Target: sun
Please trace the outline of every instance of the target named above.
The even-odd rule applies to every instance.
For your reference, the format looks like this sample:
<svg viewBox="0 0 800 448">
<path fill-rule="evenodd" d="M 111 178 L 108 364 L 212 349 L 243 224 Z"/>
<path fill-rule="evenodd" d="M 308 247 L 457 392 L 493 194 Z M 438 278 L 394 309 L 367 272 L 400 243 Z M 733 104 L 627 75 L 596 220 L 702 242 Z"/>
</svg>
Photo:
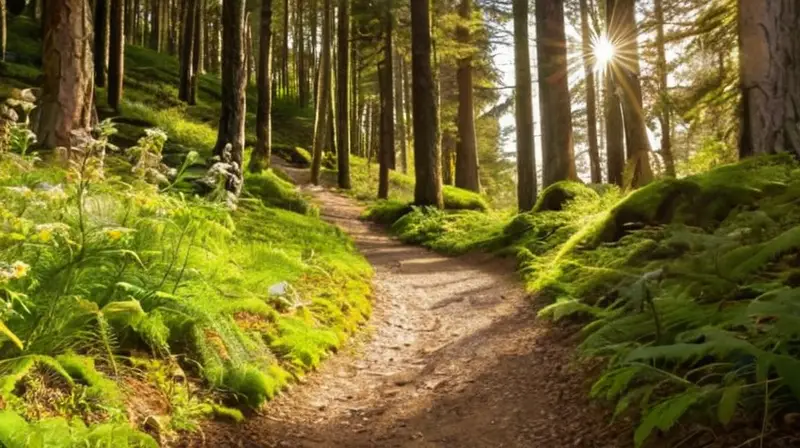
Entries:
<svg viewBox="0 0 800 448">
<path fill-rule="evenodd" d="M 604 34 L 595 38 L 592 44 L 592 49 L 595 62 L 595 71 L 599 72 L 604 70 L 609 63 L 614 59 L 615 53 L 615 48 L 613 43 Z"/>
</svg>

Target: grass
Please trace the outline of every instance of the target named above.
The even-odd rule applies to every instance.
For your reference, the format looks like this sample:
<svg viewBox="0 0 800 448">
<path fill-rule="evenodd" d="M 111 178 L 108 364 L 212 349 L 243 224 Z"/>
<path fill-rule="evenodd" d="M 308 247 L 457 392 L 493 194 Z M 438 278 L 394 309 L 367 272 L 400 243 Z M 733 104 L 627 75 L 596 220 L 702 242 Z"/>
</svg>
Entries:
<svg viewBox="0 0 800 448">
<path fill-rule="evenodd" d="M 169 195 L 130 175 L 131 162 L 117 155 L 106 157 L 106 176 L 38 164 L 0 149 L 0 268 L 3 312 L 0 319 L 0 390 L 6 409 L 0 418 L 24 433 L 40 434 L 54 446 L 73 446 L 65 431 L 81 440 L 116 445 L 125 443 L 111 433 L 128 426 L 126 408 L 138 398 L 119 386 L 129 375 L 141 375 L 171 401 L 166 433 L 197 428 L 196 420 L 208 416 L 240 421 L 243 414 L 218 402 L 256 408 L 310 371 L 361 327 L 370 313 L 370 267 L 345 234 L 320 220 L 316 210 L 277 169 L 246 176 L 244 193 L 236 212 L 192 195 L 188 182 Z M 216 139 L 220 82 L 214 75 L 202 75 L 196 107 L 177 102 L 178 68 L 176 58 L 129 45 L 126 49 L 125 95 L 120 113 L 113 118 L 119 131 L 112 142 L 124 148 L 133 145 L 150 126 L 163 129 L 169 137 L 164 149 L 165 163 L 176 167 L 191 150 L 208 157 Z M 0 97 L 8 96 L 12 88 L 30 88 L 39 76 L 39 26 L 23 16 L 11 19 L 9 47 L 14 62 L 0 65 Z M 297 108 L 294 98 L 277 98 L 272 105 L 275 148 L 308 147 L 311 139 L 310 110 Z M 35 383 L 42 370 L 59 372 L 59 387 L 40 386 L 60 397 L 50 419 L 39 421 L 27 410 L 35 404 L 18 395 L 17 382 Z M 181 392 L 168 373 L 177 358 L 182 369 L 205 386 L 198 396 Z M 150 446 L 152 440 L 133 430 L 119 433 L 134 446 Z M 254 88 L 248 88 L 248 132 L 253 129 L 256 96 Z M 0 444 L 18 447 L 17 440 L 0 430 Z M 112 115 L 104 106 L 105 91 L 97 92 L 101 117 Z M 205 165 L 200 161 L 189 170 L 196 177 Z M 107 422 L 86 427 L 80 421 Z M 71 405 L 89 397 L 84 407 Z"/>
</svg>

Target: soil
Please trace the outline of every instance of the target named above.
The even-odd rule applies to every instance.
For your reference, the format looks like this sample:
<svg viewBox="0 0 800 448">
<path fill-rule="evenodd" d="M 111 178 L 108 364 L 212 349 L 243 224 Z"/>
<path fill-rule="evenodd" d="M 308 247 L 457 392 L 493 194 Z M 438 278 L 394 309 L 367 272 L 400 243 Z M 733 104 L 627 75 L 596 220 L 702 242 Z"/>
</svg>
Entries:
<svg viewBox="0 0 800 448">
<path fill-rule="evenodd" d="M 512 263 L 485 255 L 450 258 L 392 240 L 382 228 L 360 221 L 361 207 L 352 200 L 323 189 L 310 190 L 320 205 L 322 217 L 350 234 L 375 270 L 374 312 L 368 329 L 345 351 L 326 361 L 321 369 L 287 391 L 241 425 L 212 422 L 203 429 L 202 442 L 188 444 L 221 447 L 626 447 L 632 444 L 630 422 L 624 419 L 611 426 L 608 409 L 587 399 L 592 367 L 577 363 L 574 358 L 574 328 L 555 327 L 537 319 L 532 300 L 515 277 Z"/>
</svg>

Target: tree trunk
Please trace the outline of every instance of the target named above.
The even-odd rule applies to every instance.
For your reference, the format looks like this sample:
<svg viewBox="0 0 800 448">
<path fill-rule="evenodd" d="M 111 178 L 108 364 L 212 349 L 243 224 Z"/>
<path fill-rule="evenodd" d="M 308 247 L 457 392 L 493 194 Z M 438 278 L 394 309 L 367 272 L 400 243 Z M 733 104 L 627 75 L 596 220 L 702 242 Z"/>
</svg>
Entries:
<svg viewBox="0 0 800 448">
<path fill-rule="evenodd" d="M 137 38 L 141 23 L 140 14 L 140 4 L 142 0 L 134 0 L 133 7 L 131 11 L 132 18 L 131 29 L 131 34 L 129 40 L 131 45 L 138 45 Z"/>
<path fill-rule="evenodd" d="M 272 65 L 271 45 L 272 29 L 272 0 L 262 0 L 259 31 L 259 53 L 257 73 L 258 101 L 256 124 L 257 141 L 252 153 L 249 168 L 251 172 L 259 172 L 270 166 L 271 150 L 271 116 L 272 94 L 272 75 L 271 71 Z"/>
<path fill-rule="evenodd" d="M 404 104 L 406 100 L 404 96 L 403 75 L 404 68 L 402 62 L 402 57 L 399 52 L 395 49 L 394 59 L 395 57 L 394 81 L 396 134 L 399 145 L 400 167 L 402 173 L 408 173 L 408 158 L 406 128 L 404 113 Z"/>
<path fill-rule="evenodd" d="M 430 5 L 429 0 L 411 0 L 412 77 L 413 112 L 415 171 L 415 203 L 422 206 L 427 205 L 443 208 L 441 176 L 441 163 L 437 139 L 437 112 L 433 79 L 431 68 L 431 44 Z"/>
<path fill-rule="evenodd" d="M 220 65 L 220 30 L 219 15 L 220 11 L 216 10 L 214 15 L 209 23 L 210 36 L 209 45 L 209 69 L 211 73 L 219 74 L 220 70 L 219 63 Z"/>
<path fill-rule="evenodd" d="M 338 47 L 337 86 L 336 90 L 338 110 L 337 117 L 338 121 L 337 162 L 338 173 L 337 177 L 339 189 L 351 189 L 350 168 L 350 125 L 351 112 L 350 107 L 350 33 L 350 21 L 349 0 L 338 0 L 338 36 L 337 43 Z M 299 78 L 301 97 L 301 105 L 304 105 L 304 81 Z M 298 60 L 303 61 L 302 49 Z M 298 40 L 302 42 L 302 38 Z"/>
<path fill-rule="evenodd" d="M 310 21 L 311 45 L 311 64 L 310 71 L 312 79 L 317 79 L 318 64 L 316 51 L 317 47 L 318 14 L 317 9 L 317 0 L 311 0 L 311 14 Z M 316 89 L 318 86 L 316 82 L 312 82 L 312 97 L 315 102 L 318 95 Z"/>
<path fill-rule="evenodd" d="M 357 154 L 360 148 L 361 126 L 360 121 L 363 103 L 361 93 L 360 84 L 360 72 L 358 68 L 358 56 L 356 38 L 356 27 L 351 21 L 350 30 L 350 51 L 351 87 L 351 121 L 350 125 L 351 137 L 350 146 L 352 154 Z"/>
<path fill-rule="evenodd" d="M 668 71 L 665 48 L 663 0 L 654 0 L 656 29 L 657 62 L 656 67 L 658 79 L 660 101 L 660 107 L 659 116 L 661 128 L 661 154 L 663 158 L 667 175 L 671 177 L 675 177 L 676 173 L 671 140 L 671 107 L 668 90 Z"/>
<path fill-rule="evenodd" d="M 457 122 L 458 136 L 456 147 L 456 162 L 455 183 L 457 187 L 477 192 L 480 192 L 479 169 L 477 142 L 475 126 L 473 92 L 472 54 L 458 60 L 457 80 L 458 88 L 458 118 Z M 462 45 L 467 46 L 471 45 L 469 25 L 472 13 L 472 0 L 460 0 L 459 15 L 463 23 L 456 28 L 456 38 Z"/>
<path fill-rule="evenodd" d="M 249 86 L 252 82 L 256 73 L 254 49 L 252 33 L 252 29 L 250 13 L 248 12 L 245 19 L 245 65 L 247 70 L 246 83 Z"/>
<path fill-rule="evenodd" d="M 149 43 L 149 47 L 157 52 L 161 52 L 161 42 L 160 40 L 161 26 L 159 10 L 160 6 L 160 0 L 151 0 L 151 30 Z"/>
<path fill-rule="evenodd" d="M 321 58 L 318 76 L 317 96 L 314 133 L 313 152 L 313 157 L 311 173 L 311 180 L 313 184 L 318 185 L 320 181 L 320 175 L 322 155 L 324 143 L 327 137 L 330 100 L 331 74 L 331 0 L 323 0 L 323 9 Z"/>
<path fill-rule="evenodd" d="M 96 0 L 95 8 L 94 35 L 94 56 L 95 82 L 98 87 L 105 87 L 107 79 L 106 72 L 106 68 L 108 59 L 109 15 L 109 0 Z"/>
<path fill-rule="evenodd" d="M 179 99 L 191 104 L 192 98 L 192 81 L 194 77 L 194 40 L 195 34 L 194 29 L 196 0 L 186 0 L 183 13 L 183 28 L 181 45 Z"/>
<path fill-rule="evenodd" d="M 404 96 L 405 130 L 405 137 L 407 148 L 411 147 L 413 143 L 412 120 L 412 100 L 410 74 L 410 61 L 404 61 L 402 67 L 403 87 L 404 91 L 403 98 Z M 406 163 L 408 163 L 409 154 L 407 149 L 406 159 L 405 157 Z"/>
<path fill-rule="evenodd" d="M 283 30 L 282 59 L 281 57 L 282 64 L 281 68 L 282 88 L 284 96 L 288 96 L 289 92 L 289 0 L 284 0 L 283 21 Z"/>
<path fill-rule="evenodd" d="M 605 95 L 606 103 L 605 119 L 606 125 L 606 148 L 607 170 L 607 179 L 608 183 L 624 187 L 624 181 L 623 175 L 625 166 L 625 156 L 623 122 L 622 117 L 620 100 L 618 95 L 617 88 L 612 72 L 613 68 L 609 65 L 606 76 L 606 91 Z"/>
<path fill-rule="evenodd" d="M 7 45 L 7 14 L 6 0 L 0 0 L 0 60 L 5 61 L 6 57 Z"/>
<path fill-rule="evenodd" d="M 135 20 L 134 19 L 134 0 L 126 1 L 125 10 L 126 17 L 125 24 L 125 29 L 126 43 L 130 45 L 132 42 L 133 32 Z"/>
<path fill-rule="evenodd" d="M 393 69 L 393 22 L 391 2 L 389 0 L 386 10 L 384 20 L 384 28 L 383 59 L 379 65 L 380 109 L 380 137 L 379 180 L 378 199 L 388 199 L 389 189 L 389 171 L 393 166 L 395 146 L 394 123 L 393 117 L 394 111 L 394 98 L 393 91 L 394 87 L 392 79 Z"/>
<path fill-rule="evenodd" d="M 43 86 L 38 119 L 35 124 L 37 139 L 46 148 L 64 147 L 70 150 L 73 130 L 87 134 L 91 131 L 94 107 L 93 58 L 91 46 L 93 42 L 91 12 L 88 2 L 84 0 L 62 0 L 48 4 L 44 26 L 48 31 L 43 42 Z"/>
<path fill-rule="evenodd" d="M 454 185 L 454 171 L 455 165 L 454 161 L 455 157 L 457 142 L 455 136 L 450 131 L 442 133 L 442 179 L 444 185 Z"/>
<path fill-rule="evenodd" d="M 303 0 L 297 0 L 297 34 L 298 38 L 296 43 L 297 47 L 297 67 L 298 89 L 298 99 L 300 107 L 304 108 L 308 106 L 308 81 L 307 77 L 305 40 L 303 24 L 304 20 L 304 4 Z M 339 7 L 342 8 L 341 1 Z M 341 12 L 340 19 L 341 21 Z"/>
<path fill-rule="evenodd" d="M 625 135 L 628 160 L 627 164 L 632 176 L 629 184 L 635 188 L 645 185 L 652 181 L 653 175 L 649 160 L 650 146 L 643 109 L 638 51 L 637 28 L 635 18 L 635 0 L 609 0 L 607 8 L 612 16 L 608 22 L 610 27 L 609 36 L 620 36 L 617 43 L 617 52 L 625 57 L 625 61 L 612 63 L 615 84 L 621 99 L 625 129 Z"/>
<path fill-rule="evenodd" d="M 792 150 L 800 157 L 800 69 L 800 7 L 796 0 L 777 0 L 761 1 L 739 0 L 740 71 L 742 95 L 742 116 L 739 154 L 741 158 L 762 154 L 772 154 Z"/>
<path fill-rule="evenodd" d="M 589 21 L 589 13 L 587 0 L 580 0 L 581 27 L 582 39 L 582 47 L 585 77 L 586 100 L 587 114 L 587 134 L 589 151 L 591 182 L 597 184 L 602 183 L 602 177 L 599 152 L 597 130 L 597 103 L 595 91 L 594 58 L 592 54 L 591 35 Z"/>
<path fill-rule="evenodd" d="M 198 87 L 199 77 L 203 73 L 205 49 L 206 44 L 205 39 L 206 20 L 205 16 L 206 6 L 206 0 L 193 0 L 197 3 L 195 7 L 196 11 L 194 29 L 195 27 L 195 33 L 193 53 L 193 83 L 192 87 L 194 92 L 193 95 L 196 96 Z M 249 21 L 247 24 L 249 31 Z"/>
<path fill-rule="evenodd" d="M 539 94 L 540 100 L 543 166 L 543 185 L 546 187 L 558 181 L 577 179 L 574 159 L 570 99 L 568 87 L 568 73 L 564 21 L 563 0 L 536 0 L 536 20 Z"/>
<path fill-rule="evenodd" d="M 516 84 L 515 107 L 517 150 L 517 184 L 518 208 L 520 212 L 526 212 L 532 210 L 535 204 L 537 195 L 537 185 L 532 97 L 532 81 L 530 60 L 528 23 L 529 13 L 529 5 L 528 0 L 513 0 L 515 66 Z"/>
<path fill-rule="evenodd" d="M 241 172 L 245 140 L 246 96 L 246 70 L 244 66 L 244 34 L 245 0 L 225 0 L 225 5 L 223 9 L 222 22 L 223 34 L 222 51 L 221 109 L 218 136 L 214 151 L 215 155 L 221 156 L 227 144 L 232 146 L 232 159 L 238 166 Z"/>
<path fill-rule="evenodd" d="M 110 0 L 109 39 L 109 55 L 108 88 L 107 92 L 108 98 L 108 105 L 115 110 L 119 111 L 119 107 L 123 94 L 124 70 L 124 52 L 125 48 L 124 31 L 124 4 L 125 0 Z"/>
<path fill-rule="evenodd" d="M 180 11 L 177 0 L 171 0 L 169 6 L 169 10 L 171 25 L 169 29 L 169 38 L 170 42 L 169 49 L 169 53 L 173 55 L 178 54 L 180 51 Z"/>
</svg>

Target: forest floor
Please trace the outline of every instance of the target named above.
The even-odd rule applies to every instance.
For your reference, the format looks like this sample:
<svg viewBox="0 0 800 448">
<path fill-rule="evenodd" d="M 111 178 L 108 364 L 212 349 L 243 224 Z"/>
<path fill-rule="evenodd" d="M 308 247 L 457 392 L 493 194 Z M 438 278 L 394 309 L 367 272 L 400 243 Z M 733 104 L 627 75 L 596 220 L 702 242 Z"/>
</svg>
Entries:
<svg viewBox="0 0 800 448">
<path fill-rule="evenodd" d="M 450 258 L 392 240 L 384 229 L 358 219 L 363 209 L 353 200 L 324 189 L 306 188 L 320 205 L 322 217 L 350 234 L 375 270 L 374 310 L 369 329 L 343 352 L 336 355 L 315 372 L 240 425 L 212 422 L 203 429 L 202 438 L 188 445 L 259 447 L 620 447 L 631 445 L 630 422 L 622 421 L 611 427 L 607 410 L 587 398 L 592 368 L 574 363 L 574 329 L 556 327 L 535 318 L 535 307 L 514 276 L 513 264 L 484 254 Z M 287 170 L 295 177 L 303 172 Z"/>
</svg>

